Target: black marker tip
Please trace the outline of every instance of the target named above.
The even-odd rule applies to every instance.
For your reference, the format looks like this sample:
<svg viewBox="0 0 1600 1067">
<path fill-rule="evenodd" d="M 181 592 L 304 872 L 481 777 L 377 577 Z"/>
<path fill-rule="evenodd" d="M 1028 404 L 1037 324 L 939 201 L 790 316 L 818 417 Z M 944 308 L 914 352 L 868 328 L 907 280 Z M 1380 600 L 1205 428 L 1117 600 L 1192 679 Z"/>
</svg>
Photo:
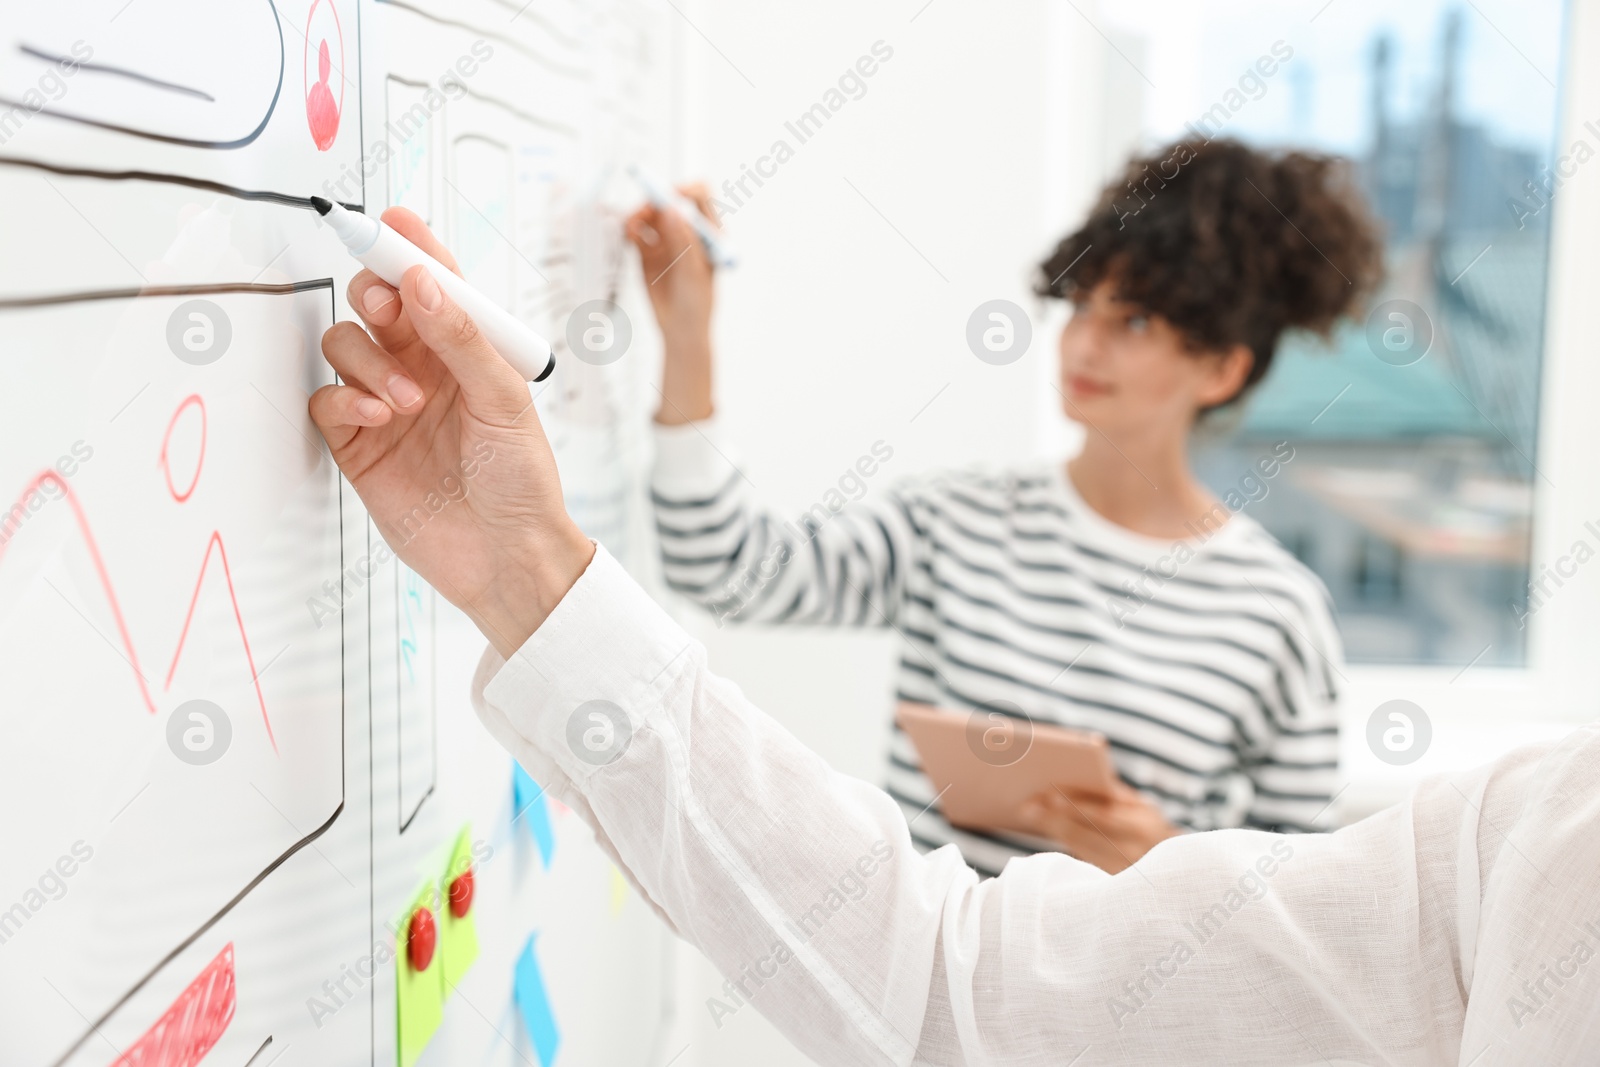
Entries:
<svg viewBox="0 0 1600 1067">
<path fill-rule="evenodd" d="M 310 197 L 310 203 L 320 215 L 326 216 L 330 211 L 333 205 L 330 201 L 316 196 Z"/>
</svg>

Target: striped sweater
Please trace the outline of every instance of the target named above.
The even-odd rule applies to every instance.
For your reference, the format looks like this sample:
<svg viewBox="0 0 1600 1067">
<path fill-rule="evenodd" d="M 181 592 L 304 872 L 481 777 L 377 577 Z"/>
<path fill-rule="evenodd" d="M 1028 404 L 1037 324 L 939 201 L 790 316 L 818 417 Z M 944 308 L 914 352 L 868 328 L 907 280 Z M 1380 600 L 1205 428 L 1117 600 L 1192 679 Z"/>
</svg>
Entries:
<svg viewBox="0 0 1600 1067">
<path fill-rule="evenodd" d="M 751 487 L 715 440 L 713 424 L 659 428 L 652 491 L 666 582 L 723 620 L 796 624 L 891 627 L 899 636 L 898 699 L 963 710 L 1001 709 L 1106 735 L 1118 773 L 1180 827 L 1197 830 L 1239 826 L 1307 831 L 1331 801 L 1338 756 L 1337 697 L 1342 653 L 1331 606 L 1321 582 L 1246 514 L 1224 512 L 1196 538 L 1177 543 L 1140 536 L 1108 521 L 1082 502 L 1060 464 L 1000 472 L 949 472 L 905 481 L 880 496 L 847 503 L 837 491 L 791 522 L 768 514 L 752 498 Z M 910 739 L 895 727 L 885 787 L 900 804 L 921 848 L 954 842 L 980 873 L 997 874 L 1011 856 L 1036 852 L 1039 841 L 956 829 L 942 821 Z"/>
</svg>

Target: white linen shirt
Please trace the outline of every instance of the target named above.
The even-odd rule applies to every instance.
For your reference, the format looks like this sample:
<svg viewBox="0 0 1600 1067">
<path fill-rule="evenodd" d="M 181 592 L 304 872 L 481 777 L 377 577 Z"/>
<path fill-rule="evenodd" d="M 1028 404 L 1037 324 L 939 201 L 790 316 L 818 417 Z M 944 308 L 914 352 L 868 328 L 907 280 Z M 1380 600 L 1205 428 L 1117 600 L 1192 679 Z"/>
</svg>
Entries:
<svg viewBox="0 0 1600 1067">
<path fill-rule="evenodd" d="M 706 666 L 705 654 L 599 546 L 586 572 L 509 663 L 486 651 L 474 683 L 475 706 L 488 729 L 549 791 L 580 813 L 640 892 L 679 935 L 701 948 L 730 981 L 708 1006 L 714 1015 L 753 1005 L 819 1064 L 1242 1064 L 1575 1064 L 1600 1062 L 1600 731 L 1588 726 L 1561 742 L 1515 751 L 1487 768 L 1425 783 L 1411 800 L 1333 834 L 1282 836 L 1243 828 L 1185 835 L 1160 844 L 1132 868 L 1114 876 L 1060 853 L 1011 860 L 1000 877 L 981 882 L 951 845 L 924 856 L 913 849 L 902 810 L 881 790 L 837 773 Z M 611 706 L 627 719 L 615 759 L 602 763 L 580 740 L 594 709 Z"/>
</svg>

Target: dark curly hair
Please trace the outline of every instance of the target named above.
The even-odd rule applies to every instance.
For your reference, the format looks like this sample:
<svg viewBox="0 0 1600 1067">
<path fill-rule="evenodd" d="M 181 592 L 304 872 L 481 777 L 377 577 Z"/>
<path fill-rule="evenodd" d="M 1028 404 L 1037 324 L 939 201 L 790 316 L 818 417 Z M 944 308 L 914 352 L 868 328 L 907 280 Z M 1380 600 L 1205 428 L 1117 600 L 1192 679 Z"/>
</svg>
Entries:
<svg viewBox="0 0 1600 1067">
<path fill-rule="evenodd" d="M 1170 322 L 1195 351 L 1225 350 L 1242 343 L 1254 354 L 1253 366 L 1236 400 L 1265 375 L 1284 331 L 1299 328 L 1326 336 L 1341 318 L 1357 313 L 1382 276 L 1382 247 L 1378 227 L 1353 183 L 1350 167 L 1338 157 L 1299 151 L 1268 152 L 1228 139 L 1189 139 L 1129 161 L 1124 173 L 1105 188 L 1088 219 L 1041 263 L 1037 293 L 1070 300 L 1110 281 L 1118 297 Z"/>
</svg>

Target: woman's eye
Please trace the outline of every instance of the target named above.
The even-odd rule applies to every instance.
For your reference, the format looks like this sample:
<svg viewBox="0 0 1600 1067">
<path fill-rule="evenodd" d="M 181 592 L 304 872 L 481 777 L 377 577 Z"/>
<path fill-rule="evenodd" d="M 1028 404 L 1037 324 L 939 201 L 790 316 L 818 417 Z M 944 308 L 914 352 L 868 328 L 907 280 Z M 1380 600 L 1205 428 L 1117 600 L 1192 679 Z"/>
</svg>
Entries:
<svg viewBox="0 0 1600 1067">
<path fill-rule="evenodd" d="M 1145 331 L 1149 324 L 1149 320 L 1148 316 L 1142 315 L 1132 315 L 1127 320 L 1127 327 L 1130 331 L 1141 333 Z"/>
</svg>

